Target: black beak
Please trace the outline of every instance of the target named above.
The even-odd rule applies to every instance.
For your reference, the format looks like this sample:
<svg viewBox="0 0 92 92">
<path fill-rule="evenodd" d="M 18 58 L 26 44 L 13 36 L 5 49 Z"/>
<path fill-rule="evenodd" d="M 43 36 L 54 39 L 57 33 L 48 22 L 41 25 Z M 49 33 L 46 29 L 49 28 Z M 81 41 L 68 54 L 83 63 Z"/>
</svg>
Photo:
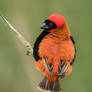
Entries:
<svg viewBox="0 0 92 92">
<path fill-rule="evenodd" d="M 43 23 L 40 28 L 40 29 L 44 29 L 48 30 L 49 28 L 47 24 L 45 23 Z"/>
</svg>

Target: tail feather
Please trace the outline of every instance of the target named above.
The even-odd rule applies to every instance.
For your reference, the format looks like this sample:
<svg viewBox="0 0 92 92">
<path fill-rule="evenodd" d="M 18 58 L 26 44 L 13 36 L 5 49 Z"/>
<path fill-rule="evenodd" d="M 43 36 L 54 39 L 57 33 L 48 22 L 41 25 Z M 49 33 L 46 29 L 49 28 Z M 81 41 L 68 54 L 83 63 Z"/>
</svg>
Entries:
<svg viewBox="0 0 92 92">
<path fill-rule="evenodd" d="M 61 91 L 60 82 L 58 79 L 55 83 L 54 81 L 54 83 L 49 81 L 45 76 L 44 78 L 40 83 L 38 86 L 39 88 L 47 91 L 56 92 L 60 92 Z"/>
</svg>

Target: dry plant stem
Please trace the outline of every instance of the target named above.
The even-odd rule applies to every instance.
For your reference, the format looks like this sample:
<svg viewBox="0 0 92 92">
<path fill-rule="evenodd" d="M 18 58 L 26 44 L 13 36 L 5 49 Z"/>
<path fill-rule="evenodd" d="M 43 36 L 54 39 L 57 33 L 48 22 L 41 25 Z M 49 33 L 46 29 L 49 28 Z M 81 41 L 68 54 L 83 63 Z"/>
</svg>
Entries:
<svg viewBox="0 0 92 92">
<path fill-rule="evenodd" d="M 33 49 L 29 42 L 25 40 L 25 38 L 12 26 L 6 19 L 6 18 L 1 15 L 0 14 L 0 18 L 3 23 L 8 27 L 11 32 L 13 32 L 16 37 L 23 43 L 25 47 L 27 47 L 28 54 L 26 55 L 33 56 Z M 50 75 L 53 73 L 51 72 L 50 72 L 44 58 L 42 60 L 45 67 Z"/>
<path fill-rule="evenodd" d="M 9 30 L 13 32 L 14 34 L 24 45 L 25 47 L 26 45 L 27 49 L 30 53 L 29 55 L 33 55 L 33 51 L 32 47 L 29 42 L 25 40 L 23 36 L 11 25 L 1 14 L 0 17 L 0 18 L 5 25 L 9 28 Z"/>
</svg>

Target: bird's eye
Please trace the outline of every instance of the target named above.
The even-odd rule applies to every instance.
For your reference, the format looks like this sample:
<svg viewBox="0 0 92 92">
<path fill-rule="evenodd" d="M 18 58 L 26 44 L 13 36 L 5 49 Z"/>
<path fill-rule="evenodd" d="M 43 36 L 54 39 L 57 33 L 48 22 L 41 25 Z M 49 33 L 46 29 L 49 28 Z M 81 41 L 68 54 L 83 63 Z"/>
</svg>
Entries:
<svg viewBox="0 0 92 92">
<path fill-rule="evenodd" d="M 50 27 L 56 29 L 57 27 L 55 23 L 51 22 L 49 24 Z"/>
<path fill-rule="evenodd" d="M 52 27 L 54 25 L 51 21 L 48 25 Z"/>
<path fill-rule="evenodd" d="M 55 23 L 49 20 L 45 20 L 44 23 L 44 27 L 40 27 L 47 30 L 56 29 L 57 27 Z"/>
</svg>

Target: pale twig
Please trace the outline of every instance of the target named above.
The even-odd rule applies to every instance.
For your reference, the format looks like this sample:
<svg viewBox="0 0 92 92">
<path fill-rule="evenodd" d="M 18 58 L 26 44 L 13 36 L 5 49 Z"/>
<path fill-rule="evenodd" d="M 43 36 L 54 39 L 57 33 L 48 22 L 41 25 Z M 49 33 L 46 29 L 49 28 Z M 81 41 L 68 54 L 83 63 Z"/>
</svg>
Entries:
<svg viewBox="0 0 92 92">
<path fill-rule="evenodd" d="M 12 26 L 6 19 L 6 18 L 1 15 L 0 14 L 0 18 L 4 24 L 8 27 L 10 31 L 12 31 L 17 38 L 23 43 L 25 47 L 27 47 L 28 54 L 27 55 L 31 56 L 32 55 L 33 57 L 33 49 L 29 42 L 25 40 L 25 38 Z M 42 58 L 43 63 L 46 69 L 51 76 L 52 72 L 51 73 L 49 69 L 48 68 L 48 64 L 47 66 L 46 62 L 44 58 Z"/>
<path fill-rule="evenodd" d="M 8 27 L 10 31 L 12 31 L 17 38 L 25 45 L 23 46 L 26 46 L 28 51 L 29 51 L 30 54 L 28 55 L 33 55 L 33 51 L 32 47 L 29 42 L 25 40 L 25 39 L 13 26 L 1 15 L 0 14 L 0 18 L 4 24 Z"/>
</svg>

